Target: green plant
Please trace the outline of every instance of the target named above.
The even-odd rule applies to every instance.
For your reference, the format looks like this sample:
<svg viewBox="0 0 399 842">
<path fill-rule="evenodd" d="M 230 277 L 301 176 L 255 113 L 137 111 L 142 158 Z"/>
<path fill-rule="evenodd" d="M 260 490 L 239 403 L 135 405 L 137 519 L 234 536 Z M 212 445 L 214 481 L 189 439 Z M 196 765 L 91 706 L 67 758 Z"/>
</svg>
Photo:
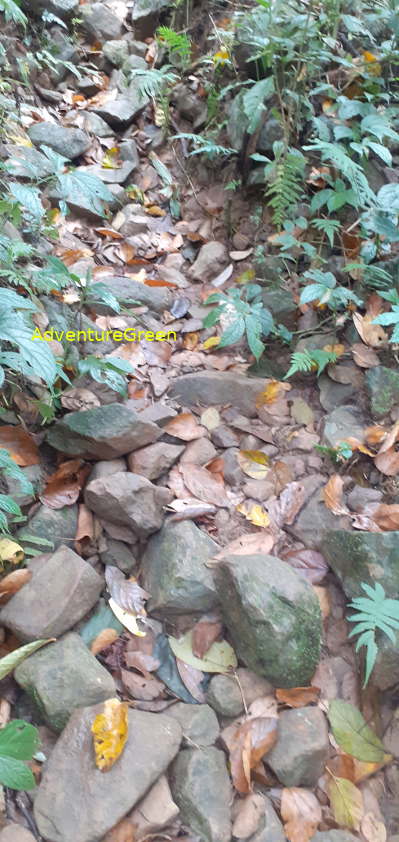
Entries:
<svg viewBox="0 0 399 842">
<path fill-rule="evenodd" d="M 22 11 L 17 3 L 13 0 L 0 0 L 0 12 L 4 12 L 5 19 L 7 22 L 12 21 L 25 27 L 27 26 L 28 20 L 26 16 Z"/>
<path fill-rule="evenodd" d="M 336 465 L 341 464 L 351 458 L 353 454 L 353 451 L 351 447 L 347 442 L 343 441 L 338 443 L 335 447 L 331 447 L 323 445 L 315 445 L 315 450 L 326 456 Z"/>
<path fill-rule="evenodd" d="M 319 350 L 305 350 L 301 352 L 294 352 L 291 357 L 291 364 L 289 369 L 284 378 L 284 380 L 299 372 L 309 373 L 310 372 L 316 372 L 318 377 L 323 372 L 327 365 L 335 363 L 338 357 L 337 353 L 331 351 Z"/>
<path fill-rule="evenodd" d="M 202 154 L 210 160 L 214 160 L 220 157 L 228 157 L 232 155 L 237 155 L 237 150 L 219 145 L 209 138 L 190 133 L 181 133 L 170 138 L 174 140 L 180 139 L 187 140 L 193 143 L 194 147 L 188 154 L 191 156 Z"/>
<path fill-rule="evenodd" d="M 42 380 L 51 387 L 59 373 L 54 356 L 46 343 L 32 341 L 34 327 L 31 316 L 36 309 L 34 304 L 11 290 L 0 288 L 0 387 L 4 382 L 7 369 L 31 379 Z"/>
<path fill-rule="evenodd" d="M 273 222 L 280 230 L 291 208 L 298 203 L 303 193 L 303 185 L 306 160 L 300 151 L 292 147 L 288 147 L 281 141 L 275 141 L 273 145 L 274 162 L 259 153 L 253 153 L 252 159 L 266 163 L 264 170 L 265 179 L 270 183 L 265 192 L 269 205 L 273 210 Z"/>
<path fill-rule="evenodd" d="M 8 451 L 4 449 L 0 449 L 0 477 L 5 479 L 8 477 L 15 479 L 19 484 L 22 492 L 28 494 L 33 492 L 33 488 L 31 482 L 27 480 L 24 473 L 11 457 Z M 22 517 L 22 513 L 18 504 L 14 501 L 10 495 L 6 494 L 0 493 L 0 532 L 4 533 L 8 533 L 8 520 L 7 515 Z"/>
<path fill-rule="evenodd" d="M 304 279 L 313 281 L 313 283 L 307 284 L 301 292 L 300 299 L 301 304 L 310 303 L 314 301 L 318 301 L 319 305 L 327 305 L 332 311 L 336 311 L 340 306 L 347 306 L 350 301 L 359 306 L 363 303 L 361 299 L 347 287 L 341 286 L 337 286 L 337 281 L 332 272 L 323 272 L 318 269 L 311 269 L 303 273 Z"/>
<path fill-rule="evenodd" d="M 221 321 L 223 330 L 218 348 L 225 347 L 233 344 L 240 340 L 245 333 L 250 350 L 258 361 L 266 347 L 260 338 L 269 336 L 274 326 L 273 317 L 260 299 L 261 287 L 255 284 L 248 284 L 243 293 L 237 289 L 230 290 L 227 294 L 220 292 L 213 293 L 207 299 L 205 304 L 219 304 L 204 319 L 204 327 L 210 327 Z"/>
<path fill-rule="evenodd" d="M 399 343 L 399 295 L 397 289 L 386 291 L 379 289 L 379 295 L 392 304 L 392 308 L 390 312 L 380 314 L 373 320 L 373 324 L 377 324 L 386 326 L 389 325 L 394 325 L 393 330 L 389 341 L 392 343 Z"/>
<path fill-rule="evenodd" d="M 156 32 L 157 39 L 161 45 L 165 47 L 170 57 L 174 58 L 177 65 L 184 71 L 189 67 L 191 59 L 191 41 L 185 32 L 177 32 L 166 26 L 159 26 Z"/>
<path fill-rule="evenodd" d="M 375 583 L 374 588 L 364 582 L 360 584 L 367 596 L 354 598 L 348 606 L 358 612 L 347 617 L 350 622 L 355 624 L 348 637 L 358 636 L 356 644 L 356 651 L 365 646 L 366 651 L 366 657 L 364 687 L 368 682 L 375 664 L 378 652 L 378 644 L 376 640 L 376 632 L 380 631 L 387 635 L 393 644 L 396 645 L 396 639 L 395 630 L 399 630 L 399 600 L 386 598 L 384 589 L 380 583 Z"/>
<path fill-rule="evenodd" d="M 35 788 L 36 782 L 32 772 L 24 761 L 30 760 L 37 750 L 40 743 L 39 732 L 35 727 L 23 720 L 17 719 L 8 723 L 5 727 L 0 729 L 0 783 L 12 789 L 19 790 L 29 790 Z"/>
<path fill-rule="evenodd" d="M 125 396 L 127 393 L 126 375 L 133 373 L 133 368 L 129 362 L 117 357 L 101 358 L 94 355 L 90 355 L 78 362 L 78 370 L 80 374 L 88 374 L 97 382 L 104 383 L 120 394 Z"/>
</svg>

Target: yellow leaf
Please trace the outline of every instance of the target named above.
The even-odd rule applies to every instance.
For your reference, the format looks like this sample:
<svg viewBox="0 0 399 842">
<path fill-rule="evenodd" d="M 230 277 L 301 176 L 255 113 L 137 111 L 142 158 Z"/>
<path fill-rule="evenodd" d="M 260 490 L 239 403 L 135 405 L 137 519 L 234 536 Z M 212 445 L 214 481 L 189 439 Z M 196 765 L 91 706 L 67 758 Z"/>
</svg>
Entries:
<svg viewBox="0 0 399 842">
<path fill-rule="evenodd" d="M 19 544 L 12 540 L 7 538 L 0 538 L 0 562 L 2 566 L 5 562 L 9 562 L 13 564 L 19 564 L 23 560 L 24 556 L 24 550 Z"/>
<path fill-rule="evenodd" d="M 332 776 L 329 787 L 329 797 L 335 820 L 340 826 L 355 830 L 359 830 L 364 810 L 362 792 L 348 779 Z"/>
<path fill-rule="evenodd" d="M 345 346 L 342 344 L 335 344 L 333 345 L 329 345 L 323 346 L 323 351 L 324 351 L 337 354 L 337 356 L 340 356 L 345 353 Z"/>
<path fill-rule="evenodd" d="M 145 208 L 145 213 L 155 217 L 162 217 L 166 215 L 166 211 L 161 208 L 155 205 L 151 205 Z"/>
<path fill-rule="evenodd" d="M 105 772 L 109 770 L 114 764 L 122 752 L 126 742 L 128 734 L 128 706 L 126 702 L 121 702 L 116 698 L 112 698 L 105 701 L 103 713 L 97 715 L 94 720 L 91 729 L 93 737 L 95 756 L 95 762 L 98 769 Z"/>
<path fill-rule="evenodd" d="M 112 597 L 108 604 L 111 609 L 119 621 L 133 634 L 140 637 L 146 636 L 146 633 L 140 629 L 137 623 L 137 615 L 122 608 L 116 602 Z"/>
<path fill-rule="evenodd" d="M 381 65 L 374 54 L 368 51 L 363 52 L 363 57 L 367 65 L 368 65 L 366 69 L 369 75 L 377 76 L 381 76 L 382 70 Z"/>
<path fill-rule="evenodd" d="M 264 479 L 269 470 L 269 460 L 266 454 L 261 451 L 253 450 L 244 450 L 237 453 L 237 460 L 244 473 L 254 479 Z"/>
<path fill-rule="evenodd" d="M 264 405 L 270 404 L 283 396 L 284 392 L 288 391 L 292 388 L 290 384 L 275 380 L 269 382 L 264 391 L 258 394 L 256 400 L 256 407 L 258 408 Z"/>
<path fill-rule="evenodd" d="M 216 64 L 224 64 L 229 60 L 230 56 L 229 51 L 224 47 L 223 46 L 220 50 L 213 55 L 213 62 Z"/>
<path fill-rule="evenodd" d="M 33 145 L 31 141 L 27 136 L 19 135 L 9 135 L 7 139 L 10 140 L 18 146 L 30 147 L 34 146 Z"/>
<path fill-rule="evenodd" d="M 250 508 L 244 503 L 237 505 L 237 511 L 243 514 L 245 518 L 255 525 L 264 528 L 270 525 L 270 519 L 267 513 L 263 509 L 261 505 L 255 504 Z"/>
<path fill-rule="evenodd" d="M 120 167 L 120 163 L 118 158 L 119 154 L 119 147 L 112 147 L 107 151 L 102 160 L 101 164 L 102 168 L 110 169 L 114 169 Z"/>
<path fill-rule="evenodd" d="M 204 350 L 207 350 L 216 346 L 219 345 L 221 337 L 217 336 L 212 336 L 207 339 L 203 342 L 202 346 Z"/>
</svg>

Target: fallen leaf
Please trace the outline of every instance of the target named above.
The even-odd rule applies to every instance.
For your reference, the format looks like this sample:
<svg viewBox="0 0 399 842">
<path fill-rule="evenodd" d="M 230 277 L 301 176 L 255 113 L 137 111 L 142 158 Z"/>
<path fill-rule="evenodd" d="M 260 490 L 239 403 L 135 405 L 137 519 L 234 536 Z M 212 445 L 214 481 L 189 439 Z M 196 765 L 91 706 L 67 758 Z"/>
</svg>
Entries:
<svg viewBox="0 0 399 842">
<path fill-rule="evenodd" d="M 144 602 L 150 595 L 138 585 L 135 578 L 126 579 L 123 573 L 116 566 L 107 565 L 105 568 L 105 578 L 108 590 L 115 602 L 124 610 L 145 616 Z"/>
<path fill-rule="evenodd" d="M 381 741 L 368 725 L 359 710 L 349 703 L 335 699 L 329 704 L 328 716 L 334 738 L 340 747 L 347 753 L 362 761 L 381 763 L 387 753 Z"/>
<path fill-rule="evenodd" d="M 220 507 L 229 507 L 229 502 L 224 487 L 215 477 L 215 475 L 210 472 L 205 468 L 192 463 L 181 463 L 179 467 L 184 483 L 192 495 L 203 502 Z"/>
<path fill-rule="evenodd" d="M 203 412 L 200 419 L 201 425 L 205 427 L 209 431 L 216 429 L 221 423 L 221 418 L 219 412 L 214 408 L 210 407 Z"/>
<path fill-rule="evenodd" d="M 129 819 L 123 819 L 109 831 L 104 838 L 103 842 L 136 842 L 137 837 L 133 825 Z"/>
<path fill-rule="evenodd" d="M 259 717 L 248 719 L 241 724 L 235 733 L 230 752 L 230 766 L 233 783 L 237 791 L 242 794 L 247 794 L 251 788 L 251 771 L 256 768 L 264 756 L 273 746 L 277 739 L 277 725 L 278 719 L 274 717 Z"/>
<path fill-rule="evenodd" d="M 223 640 L 212 644 L 204 657 L 200 658 L 196 657 L 193 653 L 192 631 L 189 631 L 179 639 L 169 636 L 169 643 L 170 647 L 175 656 L 195 668 L 204 672 L 224 673 L 237 667 L 237 660 L 233 649 L 227 641 Z"/>
<path fill-rule="evenodd" d="M 323 490 L 323 497 L 326 507 L 336 515 L 343 515 L 349 513 L 347 508 L 343 501 L 343 478 L 338 474 L 332 474 Z"/>
<path fill-rule="evenodd" d="M 384 436 L 384 439 L 378 452 L 380 454 L 385 452 L 391 449 L 398 440 L 399 438 L 399 420 L 393 426 L 391 430 Z"/>
<path fill-rule="evenodd" d="M 179 675 L 184 685 L 195 700 L 200 704 L 204 704 L 206 701 L 206 695 L 203 688 L 203 682 L 205 677 L 204 673 L 191 665 L 186 663 L 179 658 L 176 658 L 176 664 Z"/>
<path fill-rule="evenodd" d="M 396 476 L 399 472 L 399 453 L 393 446 L 389 449 L 379 454 L 374 458 L 374 463 L 377 469 L 383 474 L 387 476 Z"/>
<path fill-rule="evenodd" d="M 240 261 L 245 259 L 251 255 L 253 251 L 252 247 L 245 250 L 241 250 L 231 251 L 229 254 L 230 258 L 235 261 Z"/>
<path fill-rule="evenodd" d="M 322 818 L 321 808 L 319 803 L 314 794 L 309 790 L 303 788 L 293 787 L 291 788 L 283 788 L 281 798 L 281 814 L 284 824 L 284 832 L 290 842 L 307 842 L 313 837 Z"/>
<path fill-rule="evenodd" d="M 232 837 L 240 839 L 246 839 L 254 834 L 258 829 L 261 820 L 265 813 L 265 797 L 259 793 L 250 793 L 245 798 L 240 800 L 237 813 L 234 820 L 232 830 Z"/>
<path fill-rule="evenodd" d="M 6 425 L 0 426 L 0 448 L 6 449 L 16 464 L 22 467 L 32 466 L 38 464 L 40 460 L 38 448 L 31 435 L 22 426 Z"/>
<path fill-rule="evenodd" d="M 257 450 L 240 450 L 237 454 L 237 461 L 242 471 L 248 476 L 254 479 L 264 479 L 269 471 L 269 460 L 267 455 L 261 451 Z"/>
<path fill-rule="evenodd" d="M 373 519 L 382 531 L 394 531 L 399 530 L 399 504 L 381 504 L 373 514 Z"/>
<path fill-rule="evenodd" d="M 141 637 L 145 637 L 145 632 L 140 629 L 137 623 L 137 615 L 122 608 L 117 604 L 113 598 L 111 598 L 108 604 L 116 617 L 123 626 L 134 635 Z"/>
<path fill-rule="evenodd" d="M 375 324 L 372 323 L 376 315 L 370 313 L 363 316 L 359 313 L 353 313 L 353 320 L 355 327 L 361 338 L 365 343 L 367 345 L 374 347 L 378 347 L 382 344 L 387 341 L 388 337 L 387 333 L 383 329 L 381 325 Z"/>
<path fill-rule="evenodd" d="M 320 688 L 313 686 L 301 687 L 285 689 L 276 689 L 276 697 L 278 701 L 293 708 L 297 708 L 305 706 L 313 702 L 317 702 L 320 695 Z"/>
<path fill-rule="evenodd" d="M 224 558 L 227 555 L 248 555 L 258 553 L 269 554 L 274 544 L 274 536 L 260 532 L 255 533 L 243 534 L 231 542 L 227 545 L 213 558 L 217 560 Z"/>
<path fill-rule="evenodd" d="M 361 343 L 355 343 L 351 348 L 352 353 L 354 361 L 359 367 L 364 368 L 368 368 L 373 367 L 379 365 L 379 359 L 375 351 L 371 348 Z"/>
<path fill-rule="evenodd" d="M 365 780 L 392 761 L 392 755 L 386 754 L 380 763 L 370 763 L 358 760 L 352 756 L 344 753 L 340 753 L 333 758 L 329 764 L 332 770 L 335 775 L 349 779 L 354 783 L 358 783 Z"/>
<path fill-rule="evenodd" d="M 340 826 L 359 831 L 361 819 L 363 814 L 363 798 L 359 789 L 349 779 L 331 776 L 328 789 L 331 806 L 335 820 Z"/>
<path fill-rule="evenodd" d="M 268 384 L 263 392 L 258 393 L 256 397 L 256 407 L 258 408 L 262 406 L 271 404 L 285 395 L 283 394 L 291 389 L 291 385 L 285 382 L 275 380 L 271 380 Z"/>
<path fill-rule="evenodd" d="M 33 573 L 27 568 L 13 571 L 0 580 L 0 604 L 2 605 L 6 604 L 13 595 L 31 579 Z"/>
<path fill-rule="evenodd" d="M 94 517 L 92 512 L 87 508 L 85 504 L 79 504 L 77 529 L 74 543 L 75 549 L 78 554 L 82 554 L 90 544 L 94 536 Z"/>
<path fill-rule="evenodd" d="M 105 701 L 103 712 L 97 715 L 94 719 L 91 729 L 93 736 L 95 758 L 96 767 L 105 773 L 112 767 L 123 751 L 128 735 L 128 704 L 120 701 L 116 698 L 112 698 Z"/>
<path fill-rule="evenodd" d="M 388 432 L 385 428 L 380 425 L 375 425 L 367 428 L 364 432 L 364 436 L 365 440 L 368 444 L 373 445 L 379 444 L 385 440 Z"/>
<path fill-rule="evenodd" d="M 3 537 L 4 538 L 0 538 L 0 566 L 4 566 L 5 561 L 15 565 L 20 563 L 24 557 L 24 550 L 18 543 L 11 539 Z"/>
<path fill-rule="evenodd" d="M 81 490 L 90 470 L 90 466 L 85 464 L 81 459 L 74 459 L 63 463 L 59 466 L 55 473 L 50 476 L 47 481 L 44 490 L 39 496 L 40 501 L 52 509 L 59 509 L 75 503 L 79 496 Z"/>
<path fill-rule="evenodd" d="M 198 424 L 194 416 L 190 413 L 181 413 L 170 420 L 163 428 L 164 432 L 170 435 L 185 441 L 191 441 L 205 435 L 205 429 Z"/>
<path fill-rule="evenodd" d="M 221 336 L 212 336 L 207 339 L 203 342 L 202 347 L 203 350 L 207 350 L 212 348 L 218 346 L 221 340 Z"/>
<path fill-rule="evenodd" d="M 119 637 L 119 633 L 115 629 L 111 628 L 106 628 L 101 631 L 93 641 L 90 646 L 90 650 L 94 656 L 98 654 L 109 646 Z"/>
<path fill-rule="evenodd" d="M 264 528 L 270 525 L 270 519 L 268 514 L 264 510 L 261 505 L 257 504 L 248 507 L 248 503 L 243 503 L 236 506 L 237 511 L 244 515 L 247 520 L 248 520 L 256 526 L 262 527 Z"/>
<path fill-rule="evenodd" d="M 373 458 L 375 454 L 370 451 L 360 440 L 354 437 L 347 437 L 340 442 L 340 444 L 348 444 L 353 452 L 357 451 L 369 456 Z"/>
<path fill-rule="evenodd" d="M 312 584 L 316 585 L 323 581 L 328 572 L 329 568 L 324 556 L 320 553 L 314 550 L 303 549 L 305 550 L 292 550 L 282 555 L 281 558 L 289 563 L 299 574 L 303 576 Z"/>
<path fill-rule="evenodd" d="M 71 410 L 77 410 L 75 411 L 91 409 L 102 405 L 98 397 L 88 389 L 81 387 L 77 387 L 66 390 L 61 397 L 61 405 L 65 408 Z"/>
<path fill-rule="evenodd" d="M 387 831 L 383 822 L 376 818 L 376 817 L 372 812 L 368 812 L 362 817 L 360 829 L 363 836 L 366 840 L 366 842 L 386 842 L 387 836 Z"/>
<path fill-rule="evenodd" d="M 174 510 L 175 512 L 169 519 L 170 522 L 174 522 L 181 521 L 185 519 L 189 519 L 194 520 L 205 515 L 215 514 L 217 509 L 214 505 L 198 501 L 196 498 L 188 497 L 187 498 L 174 500 L 172 503 L 168 505 L 168 510 Z M 172 488 L 172 487 L 169 483 L 169 487 Z"/>
<path fill-rule="evenodd" d="M 219 617 L 210 615 L 206 615 L 197 622 L 192 631 L 192 653 L 201 660 L 209 650 L 212 644 L 220 638 L 223 630 L 223 625 Z"/>
<path fill-rule="evenodd" d="M 231 263 L 210 282 L 213 287 L 219 287 L 223 285 L 231 276 L 233 272 L 234 267 L 232 263 Z"/>
<path fill-rule="evenodd" d="M 128 692 L 133 698 L 146 701 L 151 701 L 160 697 L 165 687 L 164 683 L 154 676 L 149 673 L 142 675 L 125 669 L 121 669 L 121 679 L 124 686 Z"/>
<path fill-rule="evenodd" d="M 278 499 L 273 499 L 265 504 L 272 521 L 280 527 L 284 525 L 291 525 L 294 521 L 298 513 L 304 504 L 306 499 L 306 491 L 304 486 L 299 482 L 290 482 L 282 491 Z"/>
<path fill-rule="evenodd" d="M 40 639 L 29 643 L 23 646 L 18 647 L 5 656 L 0 659 L 0 680 L 2 679 L 14 670 L 24 660 L 39 649 L 48 644 L 55 641 L 55 637 L 48 639 Z"/>
</svg>

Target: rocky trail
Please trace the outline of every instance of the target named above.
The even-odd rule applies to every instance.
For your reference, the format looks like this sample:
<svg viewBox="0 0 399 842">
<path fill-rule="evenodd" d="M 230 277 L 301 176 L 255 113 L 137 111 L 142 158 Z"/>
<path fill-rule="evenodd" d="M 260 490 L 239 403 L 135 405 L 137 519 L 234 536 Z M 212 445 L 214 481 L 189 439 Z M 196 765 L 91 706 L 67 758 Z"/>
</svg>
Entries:
<svg viewBox="0 0 399 842">
<path fill-rule="evenodd" d="M 354 292 L 341 312 L 327 313 L 322 294 L 302 300 L 299 269 L 291 270 L 250 159 L 275 152 L 283 134 L 275 110 L 268 110 L 253 137 L 245 128 L 246 105 L 236 92 L 246 43 L 236 23 L 232 4 L 169 5 L 165 0 L 86 2 L 71 0 L 33 0 L 23 6 L 29 26 L 0 1 L 1 124 L 0 367 L 4 365 L 0 421 L 0 564 L 0 842 L 230 842 L 399 842 L 398 598 L 399 594 L 399 378 L 395 346 L 375 317 L 386 313 L 386 299 L 372 288 L 359 305 Z M 252 312 L 237 309 L 241 291 L 253 284 L 278 332 L 262 356 Z M 216 124 L 226 151 L 242 150 L 237 158 L 191 156 L 192 135 Z M 29 754 L 2 749 L 2 734 L 16 719 L 36 726 L 39 741 Z M 322 242 L 329 270 L 342 274 L 345 260 L 360 260 L 360 234 L 347 242 L 342 253 Z M 376 632 L 356 650 L 350 611 L 358 608 L 364 634 L 373 599 Z M 35 788 L 13 784 L 12 762 L 29 761 Z M 310 190 L 326 189 L 330 175 L 321 169 L 309 176 Z M 224 67 L 228 56 L 223 31 L 235 39 L 235 73 Z M 224 72 L 223 85 L 231 85 L 227 107 L 211 98 Z M 395 245 L 377 264 L 396 279 Z M 159 28 L 162 23 L 191 39 L 189 51 Z M 299 255 L 301 221 L 284 230 Z M 19 646 L 41 642 L 29 657 L 18 656 Z M 309 367 L 290 370 L 300 354 Z"/>
</svg>

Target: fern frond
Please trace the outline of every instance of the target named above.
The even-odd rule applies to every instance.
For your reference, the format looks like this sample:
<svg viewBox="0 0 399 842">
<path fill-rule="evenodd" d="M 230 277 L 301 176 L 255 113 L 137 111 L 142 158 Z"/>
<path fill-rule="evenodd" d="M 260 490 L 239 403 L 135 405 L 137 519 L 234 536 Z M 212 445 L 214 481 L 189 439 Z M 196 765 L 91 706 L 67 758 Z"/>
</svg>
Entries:
<svg viewBox="0 0 399 842">
<path fill-rule="evenodd" d="M 276 226 L 280 230 L 287 216 L 289 209 L 299 201 L 303 192 L 303 184 L 305 161 L 304 156 L 299 152 L 291 147 L 286 150 L 281 151 L 280 155 L 271 167 L 272 180 L 266 191 L 269 206 L 273 209 L 273 221 Z"/>
<path fill-rule="evenodd" d="M 170 138 L 173 140 L 180 139 L 184 139 L 193 143 L 196 147 L 188 154 L 191 156 L 198 154 L 203 154 L 210 160 L 220 157 L 234 155 L 238 154 L 236 149 L 224 147 L 215 143 L 211 140 L 200 135 L 189 133 L 181 133 Z"/>
<path fill-rule="evenodd" d="M 137 87 L 139 96 L 147 96 L 151 98 L 157 97 L 167 86 L 175 84 L 178 80 L 178 76 L 170 65 L 166 65 L 159 69 L 154 68 L 144 69 L 134 69 L 130 70 L 128 76 L 129 82 L 137 81 Z"/>
<path fill-rule="evenodd" d="M 156 32 L 157 39 L 164 45 L 170 54 L 176 56 L 179 60 L 180 64 L 185 67 L 190 63 L 191 55 L 191 42 L 186 33 L 179 33 L 166 26 L 159 26 Z"/>
<path fill-rule="evenodd" d="M 319 376 L 329 364 L 336 362 L 338 355 L 334 352 L 325 351 L 316 349 L 312 350 L 305 349 L 303 352 L 294 352 L 291 357 L 291 365 L 284 379 L 287 379 L 296 373 L 301 372 L 307 373 L 313 371 L 317 371 L 317 376 Z"/>
<path fill-rule="evenodd" d="M 368 596 L 355 598 L 349 603 L 349 607 L 354 609 L 358 612 L 348 617 L 348 621 L 355 624 L 348 637 L 358 636 L 356 651 L 363 647 L 366 647 L 366 664 L 364 686 L 368 683 L 372 671 L 374 667 L 378 651 L 375 635 L 377 630 L 382 631 L 394 644 L 396 640 L 395 631 L 399 629 L 399 600 L 386 598 L 384 588 L 377 582 L 373 588 L 365 583 L 361 583 L 362 588 Z"/>
<path fill-rule="evenodd" d="M 372 205 L 376 203 L 376 197 L 370 187 L 367 179 L 362 167 L 350 158 L 339 144 L 323 141 L 318 139 L 303 148 L 306 150 L 316 151 L 320 152 L 322 160 L 326 160 L 330 162 L 344 178 L 346 178 L 355 194 L 356 199 L 359 206 Z"/>
</svg>

